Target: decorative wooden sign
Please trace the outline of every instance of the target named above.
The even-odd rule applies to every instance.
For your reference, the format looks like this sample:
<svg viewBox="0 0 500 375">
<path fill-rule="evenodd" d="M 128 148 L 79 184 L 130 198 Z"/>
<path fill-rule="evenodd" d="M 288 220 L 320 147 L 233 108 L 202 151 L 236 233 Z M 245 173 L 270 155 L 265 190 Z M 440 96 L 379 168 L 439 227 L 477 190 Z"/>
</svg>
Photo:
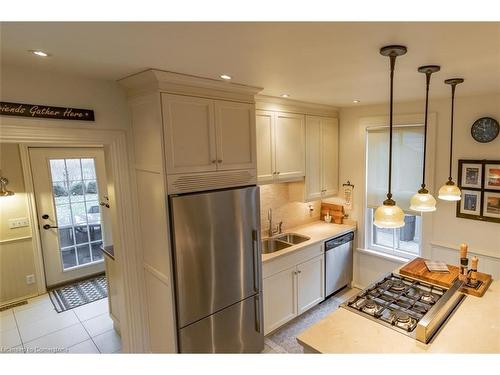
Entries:
<svg viewBox="0 0 500 375">
<path fill-rule="evenodd" d="M 0 115 L 28 117 L 35 118 L 43 118 L 64 120 L 95 121 L 94 112 L 93 110 L 75 108 L 65 107 L 58 107 L 42 105 L 26 104 L 22 103 L 0 102 Z"/>
</svg>

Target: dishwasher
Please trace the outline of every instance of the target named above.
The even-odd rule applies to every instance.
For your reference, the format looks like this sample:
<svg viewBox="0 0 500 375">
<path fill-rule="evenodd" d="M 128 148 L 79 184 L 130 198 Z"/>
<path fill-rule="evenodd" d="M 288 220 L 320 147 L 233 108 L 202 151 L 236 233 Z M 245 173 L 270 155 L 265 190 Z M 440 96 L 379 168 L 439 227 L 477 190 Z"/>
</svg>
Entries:
<svg viewBox="0 0 500 375">
<path fill-rule="evenodd" d="M 340 289 L 350 284 L 352 280 L 353 268 L 353 245 L 354 233 L 349 231 L 349 233 L 332 239 L 325 242 L 325 299 Z"/>
</svg>

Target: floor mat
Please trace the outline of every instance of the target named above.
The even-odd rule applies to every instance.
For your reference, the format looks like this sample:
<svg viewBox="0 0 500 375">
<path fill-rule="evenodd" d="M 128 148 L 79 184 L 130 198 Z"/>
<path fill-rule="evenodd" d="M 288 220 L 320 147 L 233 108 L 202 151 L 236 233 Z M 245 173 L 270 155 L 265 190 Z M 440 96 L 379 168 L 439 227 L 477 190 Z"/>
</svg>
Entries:
<svg viewBox="0 0 500 375">
<path fill-rule="evenodd" d="M 48 293 L 55 308 L 58 313 L 72 309 L 107 297 L 107 282 L 105 274 L 97 277 L 61 287 L 53 290 Z"/>
</svg>

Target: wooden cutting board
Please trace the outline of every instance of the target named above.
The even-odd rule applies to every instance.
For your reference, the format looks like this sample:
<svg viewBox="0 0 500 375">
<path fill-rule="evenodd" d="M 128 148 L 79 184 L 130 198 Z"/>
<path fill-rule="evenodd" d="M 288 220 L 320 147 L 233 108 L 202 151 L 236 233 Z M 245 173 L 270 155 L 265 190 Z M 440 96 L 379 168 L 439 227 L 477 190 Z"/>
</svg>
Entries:
<svg viewBox="0 0 500 375">
<path fill-rule="evenodd" d="M 425 259 L 421 258 L 416 258 L 404 266 L 399 270 L 399 273 L 406 276 L 417 279 L 437 285 L 447 288 L 451 287 L 453 283 L 458 277 L 459 271 L 459 267 L 451 265 L 448 265 L 449 273 L 439 272 L 430 272 L 425 264 Z"/>
</svg>

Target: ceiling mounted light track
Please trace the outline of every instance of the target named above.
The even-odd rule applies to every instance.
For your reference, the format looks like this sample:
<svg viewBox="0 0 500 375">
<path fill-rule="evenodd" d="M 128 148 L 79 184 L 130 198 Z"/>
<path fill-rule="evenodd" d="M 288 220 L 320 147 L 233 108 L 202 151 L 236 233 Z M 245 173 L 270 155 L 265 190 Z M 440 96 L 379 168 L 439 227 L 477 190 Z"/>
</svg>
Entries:
<svg viewBox="0 0 500 375">
<path fill-rule="evenodd" d="M 451 122 L 450 145 L 449 172 L 448 180 L 439 190 L 438 198 L 443 200 L 450 201 L 459 201 L 461 198 L 461 192 L 459 188 L 454 184 L 452 177 L 452 163 L 453 137 L 454 115 L 454 105 L 455 91 L 456 85 L 463 83 L 464 79 L 460 78 L 446 79 L 443 83 L 451 85 L 452 94 L 451 109 Z"/>
<path fill-rule="evenodd" d="M 392 198 L 391 188 L 392 168 L 392 149 L 393 127 L 393 88 L 394 74 L 396 58 L 407 53 L 407 49 L 405 46 L 397 45 L 391 45 L 380 48 L 380 54 L 390 58 L 390 117 L 389 140 L 389 161 L 388 188 L 387 199 L 383 201 L 383 205 L 377 208 L 374 215 L 374 225 L 381 228 L 399 228 L 404 226 L 404 213 L 401 208 L 397 206 L 395 201 Z"/>
<path fill-rule="evenodd" d="M 425 182 L 426 160 L 426 147 L 428 123 L 428 112 L 429 90 L 431 75 L 441 70 L 439 65 L 426 65 L 418 68 L 418 72 L 426 74 L 426 91 L 425 108 L 424 131 L 424 146 L 423 155 L 422 182 L 421 187 L 415 195 L 411 198 L 410 205 L 410 209 L 419 212 L 432 212 L 436 210 L 436 201 L 426 188 Z"/>
</svg>

